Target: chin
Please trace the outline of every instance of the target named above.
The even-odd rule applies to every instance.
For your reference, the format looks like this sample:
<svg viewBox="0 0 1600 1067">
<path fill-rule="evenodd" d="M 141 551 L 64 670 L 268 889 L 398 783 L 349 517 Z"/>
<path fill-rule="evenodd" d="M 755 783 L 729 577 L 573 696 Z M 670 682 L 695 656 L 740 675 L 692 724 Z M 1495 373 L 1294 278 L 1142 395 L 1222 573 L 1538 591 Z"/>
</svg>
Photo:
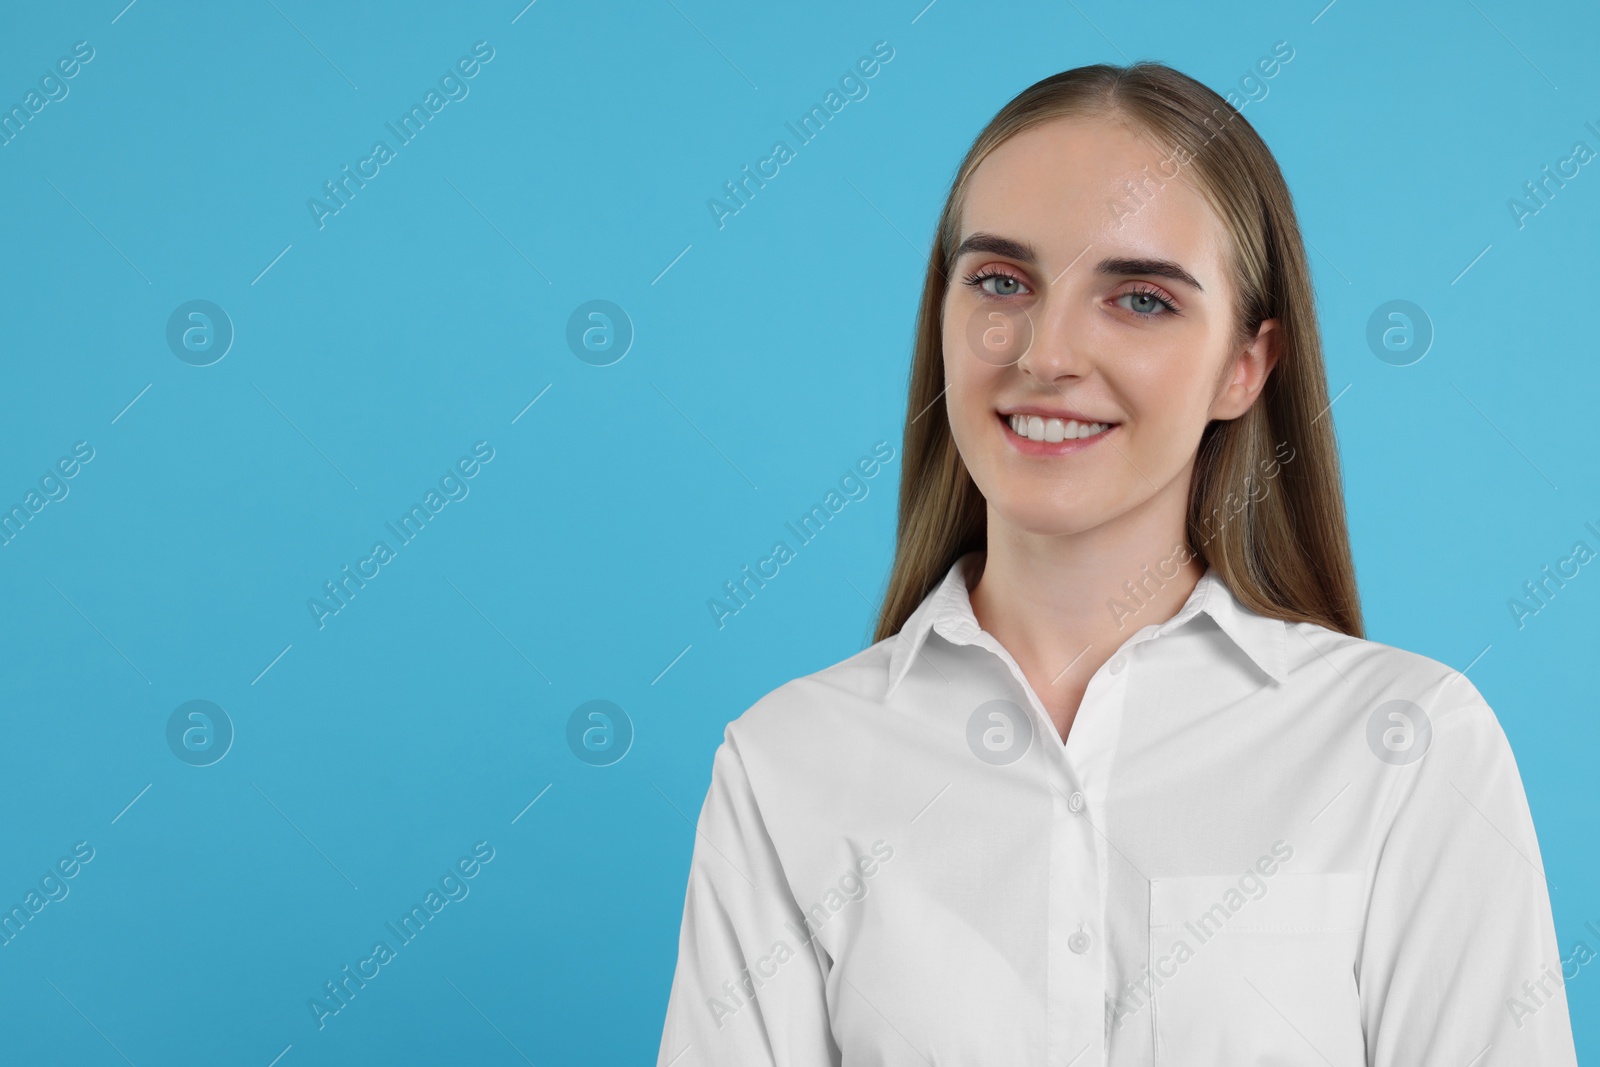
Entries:
<svg viewBox="0 0 1600 1067">
<path fill-rule="evenodd" d="M 1113 517 L 1105 508 L 1072 501 L 1048 501 L 1035 496 L 1025 499 L 1009 499 L 997 504 L 990 496 L 990 506 L 994 513 L 1008 525 L 1016 529 L 1040 536 L 1059 536 L 1079 534 L 1101 525 Z"/>
</svg>

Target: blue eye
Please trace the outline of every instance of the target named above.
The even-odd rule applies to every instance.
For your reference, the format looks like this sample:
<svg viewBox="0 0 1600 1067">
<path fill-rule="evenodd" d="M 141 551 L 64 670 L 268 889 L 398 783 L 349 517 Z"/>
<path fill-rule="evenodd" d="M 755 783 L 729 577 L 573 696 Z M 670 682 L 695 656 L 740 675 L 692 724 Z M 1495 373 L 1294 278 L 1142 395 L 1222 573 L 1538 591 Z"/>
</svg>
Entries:
<svg viewBox="0 0 1600 1067">
<path fill-rule="evenodd" d="M 1177 312 L 1175 306 L 1158 291 L 1151 289 L 1138 289 L 1120 295 L 1114 299 L 1122 306 L 1142 317 L 1155 317 L 1164 314 Z M 1122 303 L 1127 300 L 1131 303 Z"/>
<path fill-rule="evenodd" d="M 1005 297 L 1019 295 L 1027 289 L 1021 280 L 1012 274 L 996 271 L 979 271 L 967 276 L 964 280 L 966 284 L 992 297 Z M 989 285 L 991 281 L 995 283 L 993 287 Z"/>
</svg>

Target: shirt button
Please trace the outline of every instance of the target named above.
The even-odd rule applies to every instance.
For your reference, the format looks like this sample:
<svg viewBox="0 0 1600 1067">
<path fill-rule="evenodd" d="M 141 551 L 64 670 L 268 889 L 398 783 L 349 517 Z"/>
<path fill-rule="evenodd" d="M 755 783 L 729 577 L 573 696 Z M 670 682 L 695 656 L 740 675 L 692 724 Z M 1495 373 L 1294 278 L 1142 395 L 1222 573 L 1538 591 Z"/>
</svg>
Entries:
<svg viewBox="0 0 1600 1067">
<path fill-rule="evenodd" d="M 1081 811 L 1084 806 L 1085 801 L 1082 793 L 1078 791 L 1074 791 L 1068 799 L 1068 806 L 1071 811 L 1075 813 Z"/>
<path fill-rule="evenodd" d="M 1109 664 L 1109 669 L 1112 674 L 1117 674 L 1121 672 L 1126 664 L 1126 656 L 1123 654 L 1118 654 L 1112 658 Z"/>
<path fill-rule="evenodd" d="M 1069 937 L 1068 946 L 1073 953 L 1082 954 L 1087 952 L 1091 943 L 1090 936 L 1081 929 Z"/>
</svg>

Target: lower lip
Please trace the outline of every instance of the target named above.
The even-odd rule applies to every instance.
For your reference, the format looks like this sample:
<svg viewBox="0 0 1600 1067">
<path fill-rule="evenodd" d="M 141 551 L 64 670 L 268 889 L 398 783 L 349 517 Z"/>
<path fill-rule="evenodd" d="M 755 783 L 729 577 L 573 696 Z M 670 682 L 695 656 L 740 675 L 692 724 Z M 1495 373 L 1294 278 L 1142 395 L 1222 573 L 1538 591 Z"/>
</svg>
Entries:
<svg viewBox="0 0 1600 1067">
<path fill-rule="evenodd" d="M 998 414 L 1002 432 L 1011 446 L 1019 452 L 1026 455 L 1047 456 L 1057 456 L 1078 453 L 1092 447 L 1107 437 L 1116 430 L 1117 424 L 1110 425 L 1106 430 L 1087 438 L 1078 438 L 1056 442 L 1036 441 L 1016 434 L 1011 428 L 1008 416 Z"/>
</svg>

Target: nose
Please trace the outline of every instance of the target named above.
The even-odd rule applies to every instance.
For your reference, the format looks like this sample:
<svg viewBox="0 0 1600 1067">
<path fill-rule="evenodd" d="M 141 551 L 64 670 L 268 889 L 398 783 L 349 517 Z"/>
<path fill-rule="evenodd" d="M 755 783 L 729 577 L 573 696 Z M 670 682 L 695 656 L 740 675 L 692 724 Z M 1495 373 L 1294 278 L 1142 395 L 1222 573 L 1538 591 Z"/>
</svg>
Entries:
<svg viewBox="0 0 1600 1067">
<path fill-rule="evenodd" d="M 1087 376 L 1091 367 L 1088 337 L 1081 311 L 1066 300 L 1047 297 L 1029 310 L 1032 339 L 1016 363 L 1017 370 L 1042 386 L 1055 387 Z"/>
</svg>

